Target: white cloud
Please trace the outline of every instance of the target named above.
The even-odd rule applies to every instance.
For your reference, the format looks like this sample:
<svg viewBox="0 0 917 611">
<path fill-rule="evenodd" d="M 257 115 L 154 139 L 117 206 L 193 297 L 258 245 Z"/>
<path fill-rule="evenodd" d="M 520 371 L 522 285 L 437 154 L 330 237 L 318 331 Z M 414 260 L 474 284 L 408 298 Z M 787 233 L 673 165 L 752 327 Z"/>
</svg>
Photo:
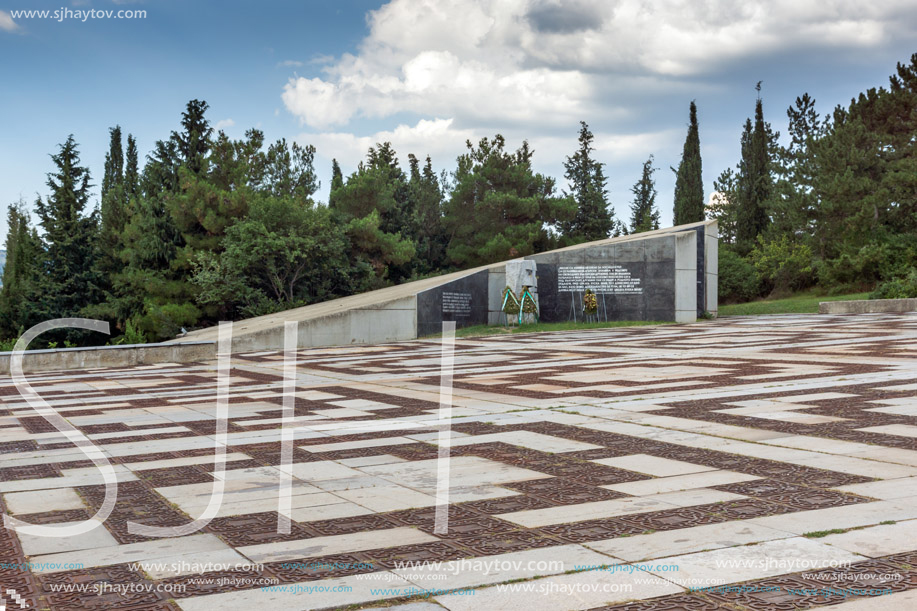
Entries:
<svg viewBox="0 0 917 611">
<path fill-rule="evenodd" d="M 411 153 L 421 159 L 429 155 L 439 164 L 449 163 L 465 150 L 465 140 L 477 141 L 483 136 L 470 129 L 454 129 L 452 119 L 421 119 L 414 127 L 402 123 L 392 130 L 380 131 L 368 136 L 359 136 L 345 132 L 329 132 L 314 134 L 303 134 L 297 139 L 302 143 L 315 145 L 319 155 L 329 159 L 336 158 L 341 164 L 345 171 L 353 170 L 360 161 L 364 159 L 369 148 L 381 142 L 391 142 L 403 165 L 407 165 L 407 155 Z"/>
<path fill-rule="evenodd" d="M 9 12 L 0 9 L 0 30 L 11 32 L 16 32 L 20 30 L 20 26 L 13 21 L 12 17 Z"/>
<path fill-rule="evenodd" d="M 768 54 L 808 48 L 869 48 L 885 43 L 889 37 L 903 35 L 901 23 L 913 0 L 891 0 L 873 5 L 845 0 L 752 0 L 739 4 L 731 0 L 573 0 L 562 3 L 558 0 L 394 0 L 368 15 L 369 33 L 355 54 L 346 54 L 325 66 L 321 77 L 293 77 L 284 88 L 283 99 L 287 109 L 308 126 L 319 128 L 348 124 L 354 118 L 380 118 L 406 112 L 425 117 L 454 117 L 460 125 L 542 123 L 562 126 L 585 116 L 606 116 L 620 111 L 612 104 L 598 104 L 599 91 L 639 75 L 671 82 L 709 73 L 729 64 Z"/>
<path fill-rule="evenodd" d="M 744 72 L 763 63 L 773 66 L 793 55 L 806 60 L 814 51 L 847 52 L 847 56 L 907 43 L 917 34 L 913 0 L 866 3 L 853 0 L 582 0 L 393 0 L 367 15 L 368 34 L 353 52 L 308 63 L 309 75 L 290 78 L 282 91 L 283 106 L 313 132 L 299 138 L 316 145 L 322 159 L 338 158 L 346 172 L 352 170 L 371 145 L 390 140 L 400 154 L 431 155 L 437 167 L 451 168 L 456 155 L 464 152 L 464 141 L 502 133 L 513 150 L 526 136 L 535 150 L 535 168 L 561 178 L 561 160 L 575 149 L 577 122 L 585 119 L 592 127 L 599 160 L 619 166 L 617 192 L 621 193 L 638 176 L 640 163 L 653 152 L 661 169 L 674 163 L 684 137 L 686 114 L 672 115 L 672 96 L 686 103 L 694 97 L 735 94 L 723 88 L 723 74 Z M 660 190 L 667 189 L 671 172 L 659 171 Z"/>
<path fill-rule="evenodd" d="M 278 64 L 279 67 L 301 67 L 305 64 L 303 62 L 295 60 L 286 60 L 279 63 Z"/>
<path fill-rule="evenodd" d="M 235 126 L 235 121 L 230 118 L 226 119 L 220 120 L 213 126 L 214 131 L 217 132 Z"/>
</svg>

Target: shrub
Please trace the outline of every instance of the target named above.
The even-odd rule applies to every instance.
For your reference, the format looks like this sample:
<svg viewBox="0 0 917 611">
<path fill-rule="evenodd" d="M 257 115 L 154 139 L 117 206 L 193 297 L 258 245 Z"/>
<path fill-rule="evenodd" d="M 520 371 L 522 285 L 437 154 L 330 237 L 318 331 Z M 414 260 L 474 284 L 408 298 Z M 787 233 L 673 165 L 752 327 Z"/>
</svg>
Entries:
<svg viewBox="0 0 917 611">
<path fill-rule="evenodd" d="M 749 301 L 761 296 L 761 283 L 756 269 L 752 264 L 730 249 L 722 247 L 719 249 L 718 266 L 718 291 L 719 297 L 724 303 Z"/>
<path fill-rule="evenodd" d="M 911 269 L 909 273 L 903 277 L 883 282 L 869 295 L 869 299 L 885 299 L 908 298 L 913 298 L 917 297 L 917 270 Z"/>
<path fill-rule="evenodd" d="M 854 253 L 846 253 L 834 259 L 824 262 L 819 271 L 819 278 L 825 287 L 839 287 L 846 290 L 871 288 L 880 282 L 904 278 L 917 264 L 917 237 L 907 234 L 889 236 L 886 240 L 867 244 Z"/>
<path fill-rule="evenodd" d="M 807 245 L 792 243 L 785 235 L 778 239 L 766 241 L 759 237 L 757 244 L 748 256 L 765 287 L 774 293 L 788 293 L 812 286 L 816 280 L 816 273 L 811 250 Z"/>
<path fill-rule="evenodd" d="M 131 319 L 128 319 L 125 324 L 123 335 L 111 343 L 114 345 L 133 345 L 146 343 L 147 339 L 145 335 Z"/>
</svg>

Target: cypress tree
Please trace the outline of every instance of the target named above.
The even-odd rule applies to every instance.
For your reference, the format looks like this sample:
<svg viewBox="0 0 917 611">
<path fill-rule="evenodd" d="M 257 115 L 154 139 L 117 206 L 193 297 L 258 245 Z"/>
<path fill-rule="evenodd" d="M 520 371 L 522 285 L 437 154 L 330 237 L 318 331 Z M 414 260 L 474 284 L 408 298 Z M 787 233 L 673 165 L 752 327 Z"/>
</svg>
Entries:
<svg viewBox="0 0 917 611">
<path fill-rule="evenodd" d="M 329 194 L 329 208 L 335 208 L 335 191 L 344 186 L 344 181 L 341 169 L 336 159 L 332 159 L 332 177 Z"/>
<path fill-rule="evenodd" d="M 122 267 L 120 258 L 121 238 L 126 220 L 126 198 L 121 126 L 116 126 L 110 129 L 110 147 L 105 159 L 104 172 L 101 187 L 101 223 L 98 247 L 98 269 L 105 284 L 109 286 L 109 278 L 120 271 Z"/>
<path fill-rule="evenodd" d="M 2 274 L 2 289 L 0 289 L 0 337 L 9 339 L 18 336 L 21 331 L 41 321 L 37 316 L 34 300 L 37 295 L 36 284 L 38 271 L 43 263 L 43 254 L 36 230 L 31 226 L 29 214 L 24 201 L 20 200 L 17 204 L 8 205 L 8 232 L 5 244 L 6 260 Z"/>
<path fill-rule="evenodd" d="M 743 254 L 749 252 L 754 246 L 758 237 L 767 227 L 769 220 L 767 208 L 772 192 L 771 151 L 776 135 L 772 133 L 769 125 L 764 121 L 762 101 L 759 95 L 756 101 L 754 125 L 749 119 L 746 122 L 742 137 L 742 154 L 737 181 L 736 240 L 739 251 Z M 760 81 L 756 88 L 760 92 Z"/>
<path fill-rule="evenodd" d="M 656 170 L 653 166 L 653 156 L 651 155 L 643 164 L 641 177 L 634 185 L 631 190 L 634 195 L 634 199 L 631 208 L 632 213 L 630 234 L 659 229 L 659 212 L 655 204 L 655 199 L 657 194 L 653 174 Z"/>
<path fill-rule="evenodd" d="M 443 191 L 438 177 L 433 170 L 431 159 L 428 155 L 422 170 L 416 156 L 409 154 L 410 176 L 408 186 L 415 217 L 414 224 L 417 230 L 416 243 L 416 260 L 414 264 L 415 273 L 428 274 L 441 269 L 445 263 L 445 250 L 448 242 L 443 226 Z"/>
<path fill-rule="evenodd" d="M 124 173 L 125 202 L 128 202 L 139 194 L 140 186 L 140 176 L 139 171 L 137 146 L 135 138 L 129 134 L 127 138 L 127 142 L 126 161 Z"/>
<path fill-rule="evenodd" d="M 682 159 L 676 171 L 676 181 L 674 195 L 674 225 L 679 225 L 703 221 L 705 217 L 703 183 L 696 104 L 693 100 L 690 104 L 688 133 L 684 145 Z"/>
<path fill-rule="evenodd" d="M 562 233 L 576 242 L 597 240 L 607 238 L 615 228 L 614 216 L 607 199 L 606 179 L 603 170 L 603 164 L 596 161 L 592 155 L 594 137 L 587 124 L 581 121 L 581 127 L 578 138 L 579 148 L 574 155 L 567 157 L 565 163 L 565 177 L 571 185 L 571 194 L 577 206 L 575 217 L 569 222 L 562 225 Z"/>
</svg>

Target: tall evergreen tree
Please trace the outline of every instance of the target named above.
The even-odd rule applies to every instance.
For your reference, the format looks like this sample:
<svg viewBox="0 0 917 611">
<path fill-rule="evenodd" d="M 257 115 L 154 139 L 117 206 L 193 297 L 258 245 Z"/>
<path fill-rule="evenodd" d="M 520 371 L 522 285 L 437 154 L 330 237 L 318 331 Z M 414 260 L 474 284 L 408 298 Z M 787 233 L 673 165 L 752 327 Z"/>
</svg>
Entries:
<svg viewBox="0 0 917 611">
<path fill-rule="evenodd" d="M 125 187 L 124 160 L 122 145 L 122 135 L 120 125 L 110 129 L 110 147 L 105 159 L 104 172 L 101 187 L 101 221 L 98 245 L 98 268 L 103 286 L 107 289 L 110 285 L 110 277 L 120 272 L 122 266 L 120 256 L 122 248 L 121 240 L 127 215 L 127 195 Z"/>
<path fill-rule="evenodd" d="M 138 161 L 138 152 L 135 138 L 129 134 L 127 138 L 127 144 L 125 168 L 124 174 L 125 196 L 125 201 L 129 202 L 133 198 L 138 195 L 140 188 L 140 177 Z"/>
<path fill-rule="evenodd" d="M 679 225 L 703 221 L 705 217 L 705 208 L 697 114 L 696 104 L 692 100 L 689 111 L 689 126 L 681 161 L 676 171 L 676 179 L 674 195 L 674 225 Z"/>
<path fill-rule="evenodd" d="M 564 164 L 565 170 L 565 177 L 569 182 L 572 196 L 577 206 L 577 211 L 572 221 L 563 224 L 561 228 L 563 235 L 572 242 L 593 241 L 609 237 L 615 228 L 614 215 L 607 198 L 606 180 L 603 170 L 603 165 L 593 158 L 594 145 L 594 137 L 587 124 L 581 121 L 581 127 L 578 140 L 579 148 L 572 156 L 568 156 Z"/>
<path fill-rule="evenodd" d="M 172 265 L 183 242 L 168 209 L 168 203 L 179 189 L 179 170 L 181 161 L 176 138 L 156 142 L 140 175 L 138 194 L 129 201 L 128 220 L 124 228 L 121 258 L 125 266 L 123 272 L 115 277 L 114 289 L 117 299 L 111 306 L 120 321 L 132 320 L 135 326 L 150 339 L 160 339 L 173 334 L 184 324 L 190 325 L 197 321 L 200 311 L 193 304 L 189 307 L 172 305 L 182 286 L 180 282 L 181 272 Z M 131 164 L 129 153 L 127 166 L 130 172 Z"/>
<path fill-rule="evenodd" d="M 413 274 L 412 262 L 416 252 L 417 227 L 407 177 L 399 164 L 396 153 L 390 142 L 383 142 L 369 148 L 366 159 L 343 185 L 332 191 L 333 206 L 341 222 L 347 225 L 355 258 L 372 267 L 376 277 L 375 287 L 404 281 Z"/>
<path fill-rule="evenodd" d="M 81 166 L 77 145 L 72 135 L 60 147 L 58 153 L 51 156 L 57 170 L 48 174 L 49 196 L 36 200 L 36 210 L 44 232 L 45 264 L 41 278 L 40 312 L 45 319 L 76 316 L 84 306 L 97 302 L 100 295 L 98 275 L 94 263 L 98 225 L 95 211 L 85 214 L 90 194 L 90 174 L 88 168 Z M 67 333 L 71 337 L 86 334 Z"/>
<path fill-rule="evenodd" d="M 813 232 L 818 206 L 817 194 L 814 189 L 816 169 L 815 144 L 822 134 L 825 126 L 815 109 L 815 100 L 806 93 L 795 100 L 795 104 L 787 109 L 790 142 L 788 146 L 779 148 L 779 160 L 773 198 L 771 232 L 777 235 L 785 235 L 794 241 L 807 241 Z"/>
<path fill-rule="evenodd" d="M 416 156 L 409 154 L 410 177 L 408 182 L 409 194 L 415 216 L 413 225 L 417 228 L 416 243 L 416 259 L 414 263 L 414 273 L 424 275 L 440 270 L 445 264 L 445 254 L 447 239 L 443 224 L 443 191 L 439 178 L 433 170 L 431 159 L 428 155 L 422 170 Z"/>
<path fill-rule="evenodd" d="M 754 247 L 758 236 L 764 232 L 769 222 L 768 209 L 772 195 L 773 185 L 772 171 L 773 167 L 772 153 L 777 135 L 772 132 L 769 124 L 764 121 L 762 101 L 759 94 L 756 100 L 754 125 L 749 119 L 746 123 L 742 138 L 742 157 L 737 178 L 738 199 L 736 213 L 736 234 L 737 248 L 742 255 L 748 252 Z M 760 81 L 755 89 L 760 92 Z"/>
<path fill-rule="evenodd" d="M 329 208 L 335 208 L 335 192 L 339 189 L 344 186 L 344 178 L 339 164 L 336 159 L 332 159 L 332 179 L 330 184 L 329 199 Z"/>
<path fill-rule="evenodd" d="M 651 155 L 643 164 L 641 177 L 634 185 L 631 190 L 634 196 L 631 208 L 631 221 L 630 234 L 659 229 L 660 214 L 655 203 L 657 193 L 653 173 L 657 170 L 653 166 L 653 156 Z"/>
<path fill-rule="evenodd" d="M 5 244 L 6 260 L 2 274 L 2 288 L 0 288 L 0 337 L 7 339 L 18 336 L 21 331 L 41 321 L 37 313 L 35 300 L 38 295 L 37 284 L 39 271 L 43 266 L 43 253 L 39 237 L 31 222 L 25 202 L 21 200 L 17 203 L 8 206 L 8 232 Z"/>
<path fill-rule="evenodd" d="M 209 106 L 205 101 L 195 99 L 188 102 L 182 116 L 182 132 L 172 132 L 172 139 L 176 142 L 183 165 L 196 174 L 200 173 L 204 167 L 204 162 L 207 154 L 210 149 L 210 142 L 212 131 L 209 121 L 205 116 Z"/>
</svg>

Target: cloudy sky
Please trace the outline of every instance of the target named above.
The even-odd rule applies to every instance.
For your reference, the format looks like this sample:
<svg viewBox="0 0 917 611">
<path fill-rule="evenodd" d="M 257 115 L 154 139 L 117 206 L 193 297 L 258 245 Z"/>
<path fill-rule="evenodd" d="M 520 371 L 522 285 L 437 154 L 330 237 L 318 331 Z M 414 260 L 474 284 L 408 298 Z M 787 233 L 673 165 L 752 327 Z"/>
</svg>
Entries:
<svg viewBox="0 0 917 611">
<path fill-rule="evenodd" d="M 762 80 L 766 119 L 785 132 L 786 107 L 808 90 L 823 113 L 869 87 L 885 85 L 897 62 L 916 52 L 917 16 L 914 0 L 760 0 L 452 0 L 212 2 L 100 0 L 58 1 L 0 0 L 0 122 L 0 204 L 47 193 L 44 174 L 51 169 L 48 155 L 72 132 L 98 184 L 111 125 L 118 124 L 138 138 L 142 155 L 177 127 L 185 102 L 193 97 L 209 101 L 211 122 L 237 138 L 250 126 L 262 129 L 270 141 L 282 137 L 317 146 L 322 200 L 326 199 L 332 157 L 349 173 L 374 142 L 390 140 L 400 154 L 432 155 L 435 168 L 451 170 L 466 141 L 502 133 L 514 149 L 526 138 L 534 148 L 536 169 L 562 179 L 564 157 L 573 152 L 580 119 L 588 122 L 596 136 L 597 157 L 607 165 L 611 201 L 621 217 L 628 215 L 631 188 L 647 155 L 655 155 L 662 222 L 670 224 L 673 177 L 669 167 L 677 164 L 685 136 L 689 101 L 697 101 L 706 193 L 721 170 L 737 162 L 740 127 L 753 110 L 756 82 Z M 146 18 L 114 19 L 70 14 L 64 19 L 16 16 L 20 10 L 146 11 Z"/>
</svg>

